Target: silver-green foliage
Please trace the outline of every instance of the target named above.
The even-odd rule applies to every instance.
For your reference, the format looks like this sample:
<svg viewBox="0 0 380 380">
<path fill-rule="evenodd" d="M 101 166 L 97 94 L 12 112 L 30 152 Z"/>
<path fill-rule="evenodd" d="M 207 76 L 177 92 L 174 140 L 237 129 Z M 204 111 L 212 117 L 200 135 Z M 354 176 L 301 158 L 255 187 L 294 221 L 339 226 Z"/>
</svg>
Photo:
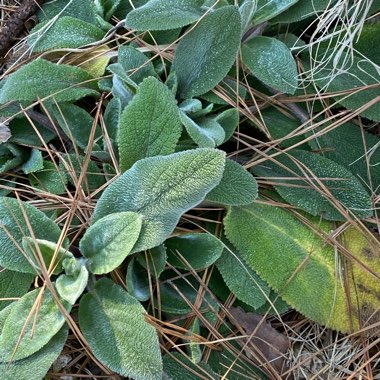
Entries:
<svg viewBox="0 0 380 380">
<path fill-rule="evenodd" d="M 103 193 L 96 206 L 93 218 L 94 222 L 109 214 L 125 211 L 131 211 L 141 214 L 143 218 L 142 230 L 139 238 L 131 253 L 151 248 L 160 244 L 166 239 L 176 226 L 182 214 L 201 202 L 207 194 L 211 190 L 220 182 L 224 170 L 225 154 L 221 151 L 205 148 L 176 153 L 166 156 L 149 157 L 138 161 L 127 171 L 110 185 Z"/>
<path fill-rule="evenodd" d="M 54 242 L 58 242 L 61 231 L 57 224 L 56 224 L 43 213 L 36 208 L 24 202 L 12 198 L 0 197 L 0 265 L 5 268 L 17 271 L 35 274 L 35 269 L 26 258 L 20 248 L 23 236 L 31 236 L 32 232 L 34 237 L 47 240 Z"/>
<path fill-rule="evenodd" d="M 203 94 L 215 87 L 227 74 L 234 62 L 240 45 L 241 29 L 241 22 L 238 8 L 234 6 L 226 6 L 209 13 L 187 34 L 182 38 L 177 47 L 174 59 L 173 66 L 178 78 L 178 84 L 179 96 L 182 98 L 187 98 Z"/>
<path fill-rule="evenodd" d="M 253 23 L 258 24 L 271 19 L 280 14 L 290 7 L 298 2 L 300 0 L 258 0 L 257 8 L 253 18 Z"/>
<path fill-rule="evenodd" d="M 92 351 L 100 361 L 112 370 L 124 376 L 131 377 L 136 380 L 162 380 L 162 363 L 158 338 L 154 328 L 143 319 L 145 311 L 141 304 L 109 279 L 98 280 L 93 290 L 82 297 L 79 308 L 79 320 L 82 331 Z"/>
<path fill-rule="evenodd" d="M 128 13 L 126 20 L 126 27 L 138 30 L 163 30 L 179 28 L 190 24 L 196 21 L 201 17 L 203 12 L 201 7 L 204 2 L 203 0 L 150 0 L 144 5 Z"/>
<path fill-rule="evenodd" d="M 244 64 L 248 67 L 252 74 L 262 81 L 264 84 L 268 85 L 281 92 L 292 94 L 296 91 L 298 84 L 296 63 L 290 51 L 285 44 L 274 38 L 270 37 L 259 36 L 252 39 L 242 46 L 242 56 Z"/>
<path fill-rule="evenodd" d="M 89 95 L 97 95 L 98 93 L 91 81 L 93 78 L 85 71 L 77 67 L 62 64 L 58 65 L 43 59 L 36 59 L 22 67 L 7 78 L 0 94 L 0 103 L 5 103 L 9 101 L 35 101 L 35 100 L 53 96 L 57 102 L 64 101 L 74 101 Z"/>
<path fill-rule="evenodd" d="M 129 169 L 135 162 L 143 158 L 174 153 L 176 145 L 179 139 L 181 132 L 181 125 L 179 117 L 179 111 L 174 96 L 168 88 L 157 79 L 153 77 L 149 77 L 144 80 L 139 87 L 137 93 L 121 114 L 119 125 L 119 134 L 118 138 L 120 159 L 120 164 L 122 171 Z"/>
</svg>

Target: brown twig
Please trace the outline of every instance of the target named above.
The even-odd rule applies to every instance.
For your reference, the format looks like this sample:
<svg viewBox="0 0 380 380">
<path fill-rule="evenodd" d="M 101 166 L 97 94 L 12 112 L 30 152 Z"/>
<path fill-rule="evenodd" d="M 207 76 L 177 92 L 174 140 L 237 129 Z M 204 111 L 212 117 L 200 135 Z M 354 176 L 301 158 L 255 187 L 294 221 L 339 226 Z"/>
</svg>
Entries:
<svg viewBox="0 0 380 380">
<path fill-rule="evenodd" d="M 5 26 L 1 29 L 0 34 L 0 57 L 4 57 L 9 49 L 12 45 L 16 37 L 20 35 L 24 27 L 24 22 L 38 10 L 39 5 L 43 3 L 43 0 L 25 0 L 9 18 L 6 22 Z"/>
</svg>

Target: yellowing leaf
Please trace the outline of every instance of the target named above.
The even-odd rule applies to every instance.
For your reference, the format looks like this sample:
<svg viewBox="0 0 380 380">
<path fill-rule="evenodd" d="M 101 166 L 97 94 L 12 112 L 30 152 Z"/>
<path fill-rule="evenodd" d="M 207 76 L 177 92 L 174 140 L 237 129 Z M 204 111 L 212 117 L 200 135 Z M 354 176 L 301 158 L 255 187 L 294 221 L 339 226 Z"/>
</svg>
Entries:
<svg viewBox="0 0 380 380">
<path fill-rule="evenodd" d="M 370 323 L 379 322 L 380 300 L 378 296 L 380 291 L 380 255 L 379 244 L 370 245 L 360 233 L 352 230 L 343 234 L 342 241 L 353 256 L 377 274 L 372 275 L 365 270 L 354 260 L 349 260 L 341 255 L 337 255 L 338 250 L 327 243 L 318 235 L 294 216 L 285 210 L 267 205 L 252 204 L 244 207 L 231 207 L 225 220 L 225 229 L 227 237 L 240 252 L 249 267 L 257 272 L 288 303 L 297 310 L 322 325 L 345 332 L 357 331 L 370 317 Z M 315 227 L 328 233 L 333 229 L 332 223 L 320 221 Z"/>
</svg>

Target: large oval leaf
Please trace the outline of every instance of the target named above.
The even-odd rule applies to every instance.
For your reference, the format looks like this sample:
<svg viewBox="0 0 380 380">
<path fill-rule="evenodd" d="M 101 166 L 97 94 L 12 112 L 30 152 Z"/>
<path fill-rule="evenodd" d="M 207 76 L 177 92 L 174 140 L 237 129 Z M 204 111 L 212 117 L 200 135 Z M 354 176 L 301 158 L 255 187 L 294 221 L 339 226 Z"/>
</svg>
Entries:
<svg viewBox="0 0 380 380">
<path fill-rule="evenodd" d="M 317 234 L 291 214 L 280 208 L 266 205 L 252 204 L 251 205 L 231 208 L 225 220 L 225 230 L 228 238 L 240 252 L 249 266 L 253 269 L 278 292 L 282 298 L 297 310 L 319 323 L 344 332 L 355 330 L 372 315 L 371 323 L 379 319 L 380 301 L 375 295 L 379 293 L 379 281 L 358 265 L 356 261 L 350 260 L 343 271 L 344 260 L 337 261 L 336 248 L 329 245 Z M 373 270 L 379 276 L 380 270 L 379 261 L 380 253 L 378 243 L 370 243 L 357 232 L 354 238 L 348 236 L 350 243 L 345 245 L 354 256 Z M 328 233 L 334 227 L 328 222 L 320 222 L 317 218 L 315 229 L 322 229 Z M 350 290 L 350 297 L 346 291 L 346 285 Z M 343 235 L 343 243 L 347 236 Z M 355 277 L 349 274 L 353 272 Z M 371 313 L 377 310 L 377 314 Z"/>
<path fill-rule="evenodd" d="M 178 28 L 185 26 L 194 22 L 200 18 L 203 13 L 201 7 L 204 2 L 203 0 L 150 0 L 144 5 L 128 13 L 126 20 L 126 27 L 138 30 L 164 30 Z"/>
<path fill-rule="evenodd" d="M 162 83 L 154 77 L 150 77 L 145 79 L 139 87 L 137 93 L 122 113 L 119 122 L 119 136 L 118 136 L 120 160 L 120 166 L 122 171 L 129 169 L 135 162 L 143 158 L 152 156 L 169 154 L 174 153 L 176 145 L 180 137 L 182 128 L 179 116 L 179 110 L 174 96 L 170 90 Z"/>
<path fill-rule="evenodd" d="M 100 219 L 87 230 L 80 242 L 80 249 L 82 253 L 88 260 L 88 267 L 91 272 L 95 274 L 101 274 L 110 272 L 119 266 L 130 253 L 140 234 L 142 223 L 142 216 L 134 212 L 121 212 L 108 215 Z"/>
<path fill-rule="evenodd" d="M 132 168 L 126 172 L 111 184 L 101 196 L 96 206 L 93 218 L 93 223 L 109 214 L 125 211 L 132 211 L 143 215 L 143 222 L 141 234 L 131 253 L 151 248 L 162 243 L 174 229 L 182 214 L 201 202 L 209 191 L 213 189 L 221 180 L 224 168 L 225 154 L 221 151 L 210 149 L 196 149 L 165 156 L 159 156 L 143 159 L 134 164 Z"/>
<path fill-rule="evenodd" d="M 47 240 L 56 243 L 59 239 L 61 231 L 57 224 L 56 224 L 43 213 L 36 208 L 26 203 L 12 198 L 0 197 L 0 265 L 8 269 L 35 274 L 34 265 L 31 265 L 20 249 L 22 242 L 23 236 L 32 236 L 28 226 L 30 226 L 33 232 L 35 238 Z"/>
<path fill-rule="evenodd" d="M 7 78 L 0 94 L 0 103 L 5 103 L 9 101 L 34 101 L 38 99 L 53 96 L 57 102 L 68 101 L 74 101 L 89 95 L 98 95 L 98 91 L 94 90 L 94 85 L 89 82 L 92 78 L 87 72 L 77 67 L 66 65 L 58 65 L 42 59 L 37 59 L 23 66 Z"/>
<path fill-rule="evenodd" d="M 252 73 L 256 77 L 266 84 L 281 92 L 292 94 L 296 91 L 298 84 L 296 63 L 290 51 L 286 45 L 275 38 L 260 36 L 252 39 L 242 46 L 242 58 L 244 63 Z"/>
<path fill-rule="evenodd" d="M 5 321 L 0 338 L 0 361 L 7 361 L 24 359 L 35 353 L 47 344 L 52 338 L 61 328 L 66 321 L 51 293 L 46 288 L 41 298 L 41 293 L 42 289 L 38 289 L 29 292 L 12 305 L 11 311 Z M 64 302 L 64 306 L 69 310 L 70 306 Z M 37 307 L 34 306 L 37 301 Z"/>
<path fill-rule="evenodd" d="M 131 377 L 136 380 L 162 380 L 162 363 L 158 339 L 155 329 L 144 320 L 145 311 L 141 304 L 109 279 L 104 278 L 97 282 L 92 292 L 83 296 L 80 302 L 79 313 L 80 326 L 91 349 L 98 359 L 112 370 L 124 376 Z"/>
<path fill-rule="evenodd" d="M 215 87 L 227 74 L 233 64 L 240 45 L 241 29 L 241 25 L 240 14 L 238 8 L 234 6 L 226 6 L 209 13 L 187 34 L 182 38 L 177 47 L 173 63 L 173 67 L 178 77 L 178 84 L 179 96 L 182 98 L 188 98 L 203 94 Z"/>
<path fill-rule="evenodd" d="M 317 217 L 317 215 L 329 220 L 346 220 L 346 217 L 338 210 L 334 204 L 337 200 L 359 218 L 365 218 L 373 215 L 371 199 L 365 189 L 357 178 L 344 167 L 322 156 L 307 151 L 295 150 L 291 150 L 291 156 L 283 155 L 275 158 L 280 164 L 276 164 L 268 160 L 263 165 L 259 165 L 254 168 L 254 172 L 258 175 L 273 178 L 277 192 L 288 202 Z M 314 178 L 320 178 L 321 185 Z M 327 193 L 330 192 L 334 199 Z M 319 191 L 315 190 L 314 185 Z"/>
</svg>

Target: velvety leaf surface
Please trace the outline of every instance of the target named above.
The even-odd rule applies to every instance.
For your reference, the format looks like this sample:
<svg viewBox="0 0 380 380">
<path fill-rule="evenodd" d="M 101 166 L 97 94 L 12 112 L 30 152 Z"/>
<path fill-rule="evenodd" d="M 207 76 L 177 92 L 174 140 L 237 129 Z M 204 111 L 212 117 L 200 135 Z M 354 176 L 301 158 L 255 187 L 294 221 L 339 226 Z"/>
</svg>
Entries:
<svg viewBox="0 0 380 380">
<path fill-rule="evenodd" d="M 89 23 L 74 17 L 64 16 L 59 18 L 51 25 L 47 28 L 47 22 L 40 23 L 30 31 L 30 34 L 28 38 L 28 43 L 34 52 L 40 52 L 48 50 L 66 48 L 77 48 L 97 41 L 102 39 L 105 33 L 99 28 Z"/>
<path fill-rule="evenodd" d="M 373 310 L 379 309 L 379 300 L 372 294 L 377 294 L 378 290 L 374 293 L 365 291 L 361 287 L 374 290 L 375 280 L 351 259 L 348 267 L 352 265 L 360 274 L 355 276 L 354 282 L 348 273 L 347 278 L 351 294 L 351 300 L 365 298 L 369 304 L 355 302 L 349 306 L 345 286 L 341 279 L 346 271 L 342 272 L 341 261 L 337 264 L 336 259 L 336 251 L 333 247 L 326 244 L 324 240 L 286 210 L 266 205 L 252 204 L 244 207 L 231 207 L 225 220 L 225 229 L 227 237 L 240 252 L 249 266 L 253 269 L 278 292 L 282 298 L 294 308 L 318 323 L 340 331 L 349 332 L 352 325 L 355 331 L 359 326 L 359 315 L 364 315 L 368 318 Z M 356 256 L 355 251 L 350 245 L 345 244 L 357 258 L 370 265 L 373 270 L 378 273 L 379 269 L 375 262 L 380 255 L 378 247 L 363 245 L 363 239 L 352 239 L 350 244 L 358 246 L 364 254 L 364 247 L 372 259 L 365 259 L 363 254 Z M 330 223 L 317 221 L 315 228 L 328 232 L 334 228 Z"/>
<path fill-rule="evenodd" d="M 249 25 L 257 9 L 257 0 L 244 0 L 239 9 L 241 16 L 242 31 L 244 31 Z"/>
<path fill-rule="evenodd" d="M 174 96 L 168 88 L 156 78 L 151 77 L 144 80 L 138 89 L 137 93 L 122 113 L 120 118 L 119 129 L 119 144 L 120 164 L 122 171 L 129 169 L 135 162 L 143 158 L 153 156 L 170 154 L 174 152 L 181 133 L 181 128 L 179 116 L 179 111 Z"/>
<path fill-rule="evenodd" d="M 257 183 L 254 177 L 242 166 L 236 162 L 229 159 L 227 159 L 222 179 L 218 185 L 206 196 L 206 200 L 227 205 L 239 205 L 248 204 L 252 202 L 256 199 L 258 191 Z"/>
<path fill-rule="evenodd" d="M 120 46 L 118 53 L 118 63 L 120 63 L 123 68 L 131 78 L 134 81 L 139 84 L 144 78 L 151 76 L 155 77 L 156 73 L 152 61 L 149 61 L 148 57 L 144 54 L 135 48 L 131 46 Z"/>
<path fill-rule="evenodd" d="M 8 77 L 4 85 L 0 94 L 0 103 L 5 103 L 9 101 L 34 101 L 40 98 L 44 98 L 49 96 L 53 96 L 57 102 L 68 101 L 74 101 L 86 96 L 92 95 L 96 96 L 98 93 L 91 82 L 83 83 L 84 82 L 93 79 L 88 73 L 80 68 L 62 64 L 58 65 L 47 61 L 43 59 L 36 59 L 22 67 Z"/>
<path fill-rule="evenodd" d="M 195 270 L 198 270 L 206 268 L 213 264 L 221 255 L 224 248 L 223 243 L 217 238 L 211 234 L 207 233 L 188 233 L 168 239 L 164 242 L 167 248 L 168 262 L 175 267 L 183 269 L 189 269 L 189 265 Z M 181 255 L 189 264 L 188 266 L 181 258 Z"/>
<path fill-rule="evenodd" d="M 253 20 L 254 24 L 258 24 L 271 19 L 284 11 L 288 8 L 297 3 L 299 0 L 258 0 L 257 9 L 254 15 Z"/>
<path fill-rule="evenodd" d="M 254 76 L 261 80 L 264 84 L 268 85 L 281 92 L 292 94 L 296 91 L 298 84 L 296 63 L 290 51 L 285 44 L 274 38 L 270 37 L 259 36 L 252 39 L 242 46 L 242 57 L 245 64 Z"/>
<path fill-rule="evenodd" d="M 185 26 L 198 20 L 203 13 L 201 7 L 204 2 L 203 0 L 150 0 L 144 5 L 128 13 L 126 20 L 126 27 L 138 30 L 162 30 L 173 29 Z"/>
<path fill-rule="evenodd" d="M 29 289 L 31 285 L 34 278 L 32 274 L 16 272 L 5 269 L 0 270 L 0 298 L 2 299 L 0 302 L 0 310 L 4 309 L 7 306 L 14 301 L 8 300 L 3 300 L 6 298 L 15 298 L 23 296 Z"/>
<path fill-rule="evenodd" d="M 282 155 L 276 158 L 279 163 L 292 170 L 293 173 L 274 163 L 267 161 L 262 165 L 259 165 L 254 168 L 254 173 L 264 177 L 273 178 L 274 183 L 279 183 L 275 187 L 278 193 L 288 202 L 315 216 L 319 215 L 324 218 L 330 220 L 347 220 L 335 207 L 331 202 L 329 196 L 323 188 L 314 178 L 319 178 L 322 183 L 341 204 L 346 207 L 359 218 L 365 218 L 373 215 L 371 199 L 365 189 L 357 178 L 344 167 L 322 156 L 310 152 L 298 150 L 291 150 L 291 157 L 295 158 L 303 166 L 299 166 L 291 160 L 289 156 Z M 309 181 L 315 186 L 323 192 L 323 195 L 314 188 Z M 308 176 L 309 180 L 305 180 Z"/>
<path fill-rule="evenodd" d="M 43 157 L 41 151 L 33 148 L 29 158 L 21 167 L 24 173 L 27 174 L 43 169 Z"/>
<path fill-rule="evenodd" d="M 121 212 L 108 215 L 100 219 L 89 228 L 81 240 L 79 246 L 82 253 L 88 260 L 88 267 L 93 274 L 101 274 L 110 272 L 119 266 L 131 252 L 140 234 L 143 219 L 140 214 L 133 212 Z"/>
<path fill-rule="evenodd" d="M 240 300 L 256 309 L 265 304 L 269 296 L 270 290 L 266 282 L 261 279 L 254 270 L 253 270 L 247 265 L 242 257 L 232 249 L 231 250 L 225 249 L 220 259 L 216 263 L 217 268 L 222 276 L 224 281 L 232 293 Z"/>
<path fill-rule="evenodd" d="M 225 139 L 225 132 L 218 122 L 217 123 L 214 119 L 204 118 L 196 122 L 193 120 L 183 112 L 181 110 L 180 114 L 180 118 L 183 125 L 184 125 L 187 132 L 192 139 L 199 147 L 204 148 L 214 148 L 219 145 L 222 144 Z"/>
<path fill-rule="evenodd" d="M 132 253 L 155 247 L 163 242 L 175 228 L 182 214 L 201 202 L 209 191 L 213 189 L 221 180 L 224 168 L 225 156 L 222 151 L 204 148 L 181 152 L 166 156 L 159 156 L 143 159 L 135 163 L 131 169 L 126 172 L 116 180 L 106 189 L 97 203 L 93 217 L 93 223 L 109 214 L 125 211 L 132 211 L 143 215 L 143 224 L 140 236 L 132 251 Z"/>
<path fill-rule="evenodd" d="M 57 242 L 61 232 L 59 227 L 42 212 L 26 203 L 12 198 L 0 197 L 0 265 L 5 268 L 21 272 L 25 272 L 35 274 L 35 269 L 30 264 L 15 243 L 20 246 L 23 237 L 31 235 L 25 220 L 24 212 L 33 231 L 35 238 L 45 239 L 53 242 Z"/>
<path fill-rule="evenodd" d="M 46 160 L 44 163 L 44 168 L 36 172 L 31 173 L 28 177 L 32 187 L 41 191 L 53 194 L 62 194 L 66 192 L 67 177 L 64 171 L 57 170 L 57 167 L 55 163 Z"/>
<path fill-rule="evenodd" d="M 148 301 L 150 298 L 151 294 L 149 276 L 147 272 L 141 264 L 137 260 L 134 256 L 128 264 L 126 276 L 126 286 L 129 294 L 141 302 Z"/>
<path fill-rule="evenodd" d="M 139 302 L 109 279 L 103 278 L 97 282 L 92 292 L 85 295 L 81 298 L 79 310 L 79 320 L 82 331 L 93 353 L 103 364 L 121 375 L 131 377 L 136 380 L 162 380 L 162 363 L 159 344 L 155 329 L 144 320 L 145 311 Z"/>
<path fill-rule="evenodd" d="M 1 361 L 19 360 L 26 358 L 35 353 L 45 346 L 61 328 L 65 322 L 65 320 L 50 292 L 45 290 L 41 299 L 40 296 L 41 289 L 35 289 L 25 295 L 12 305 L 11 311 L 5 321 L 0 338 L 0 355 Z M 36 309 L 35 308 L 31 319 L 29 316 L 34 304 L 37 300 L 41 300 L 38 309 L 38 318 L 35 318 Z M 68 305 L 64 302 L 64 306 L 69 309 Z"/>
<path fill-rule="evenodd" d="M 241 22 L 238 8 L 234 6 L 227 6 L 216 10 L 207 15 L 197 24 L 195 28 L 183 37 L 180 41 L 176 50 L 173 66 L 178 78 L 179 97 L 186 98 L 203 94 L 215 87 L 226 75 L 233 64 L 240 44 L 241 30 Z"/>
<path fill-rule="evenodd" d="M 24 359 L 13 361 L 9 363 L 1 362 L 0 367 L 1 375 L 3 380 L 31 380 L 31 374 L 33 374 L 33 379 L 39 380 L 43 379 L 46 374 L 53 363 L 58 357 L 62 350 L 66 341 L 68 334 L 68 329 L 64 326 L 44 347 L 32 355 Z"/>
</svg>

